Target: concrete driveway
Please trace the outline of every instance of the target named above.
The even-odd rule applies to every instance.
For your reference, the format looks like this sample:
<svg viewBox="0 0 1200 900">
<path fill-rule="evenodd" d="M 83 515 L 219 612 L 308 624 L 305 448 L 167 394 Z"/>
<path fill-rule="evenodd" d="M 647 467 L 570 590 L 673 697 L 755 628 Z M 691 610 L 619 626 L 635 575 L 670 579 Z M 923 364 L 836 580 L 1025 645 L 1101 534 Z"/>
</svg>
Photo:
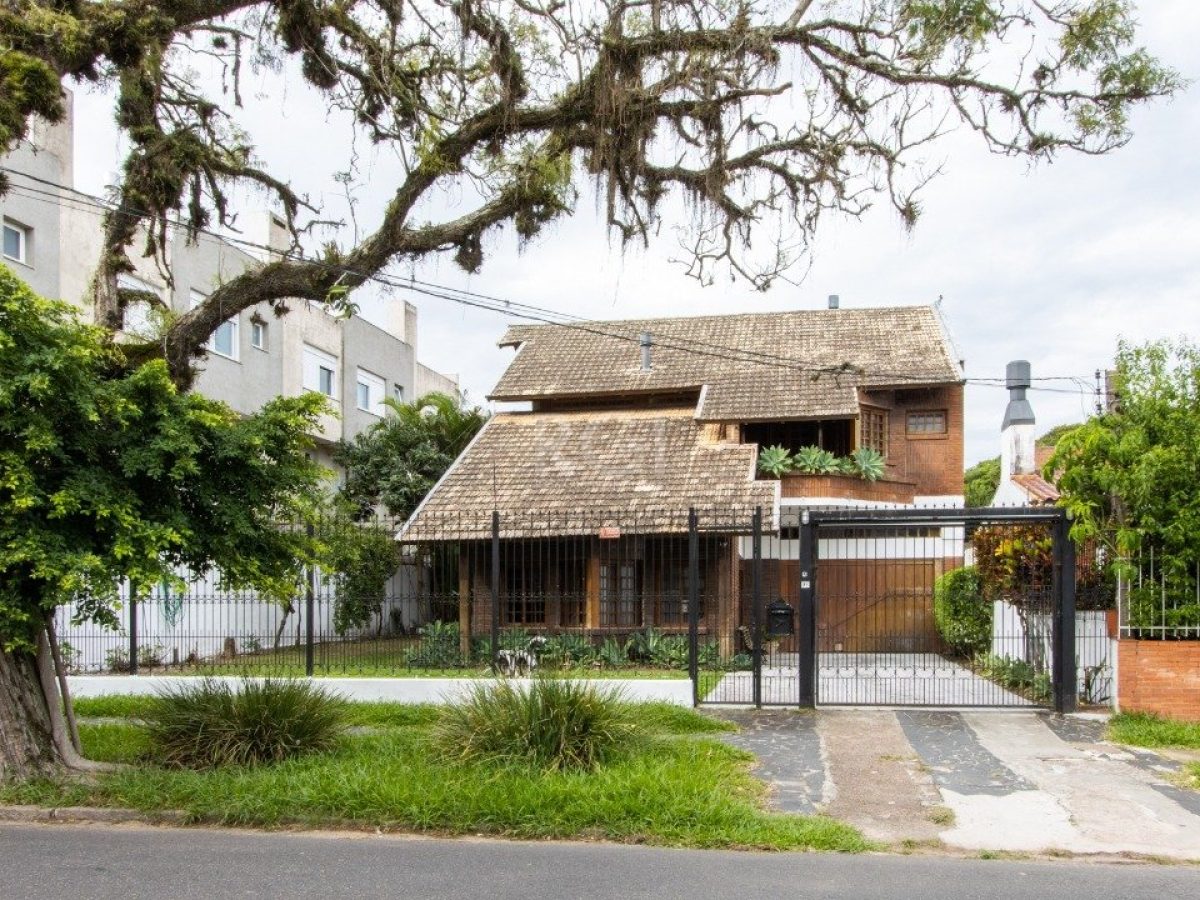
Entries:
<svg viewBox="0 0 1200 900">
<path fill-rule="evenodd" d="M 772 803 L 782 811 L 824 812 L 857 825 L 871 838 L 890 844 L 938 843 L 965 850 L 1133 854 L 1200 861 L 1200 793 L 1177 785 L 1180 764 L 1154 754 L 1105 743 L 1102 716 L 1057 716 L 1036 711 L 879 710 L 782 710 L 728 710 L 717 714 L 738 721 L 743 730 L 727 739 L 759 756 L 758 774 L 772 785 Z"/>
<path fill-rule="evenodd" d="M 906 705 L 1031 707 L 1033 702 L 978 675 L 958 662 L 934 653 L 881 652 L 877 653 L 822 653 L 818 654 L 817 678 L 819 702 L 826 705 Z M 799 705 L 799 661 L 796 653 L 775 653 L 765 656 L 762 675 L 762 696 L 764 704 Z M 727 673 L 706 697 L 708 703 L 750 703 L 753 696 L 753 674 L 748 671 Z"/>
</svg>

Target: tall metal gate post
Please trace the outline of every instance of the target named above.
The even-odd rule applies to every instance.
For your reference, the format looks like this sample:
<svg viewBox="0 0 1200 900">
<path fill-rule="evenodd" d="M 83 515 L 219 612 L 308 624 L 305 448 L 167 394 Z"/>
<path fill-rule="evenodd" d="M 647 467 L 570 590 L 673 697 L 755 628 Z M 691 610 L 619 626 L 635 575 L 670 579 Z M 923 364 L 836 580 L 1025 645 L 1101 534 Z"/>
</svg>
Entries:
<svg viewBox="0 0 1200 900">
<path fill-rule="evenodd" d="M 500 626 L 500 516 L 498 511 L 494 510 L 492 514 L 491 595 L 491 621 L 490 625 L 491 647 L 491 666 L 494 675 L 499 672 Z"/>
<path fill-rule="evenodd" d="M 139 593 L 135 584 L 130 581 L 129 600 L 129 625 L 128 629 L 129 641 L 129 663 L 128 670 L 131 675 L 137 675 L 139 670 L 138 649 L 138 599 Z"/>
<path fill-rule="evenodd" d="M 305 673 L 307 677 L 312 677 L 314 673 L 315 638 L 314 633 L 315 609 L 315 590 L 316 570 L 311 564 L 306 571 L 305 614 Z M 307 535 L 311 546 L 315 532 L 314 525 L 310 522 L 307 527 Z"/>
<path fill-rule="evenodd" d="M 817 698 L 817 679 L 816 602 L 815 591 L 818 529 L 816 523 L 810 520 L 810 514 L 806 510 L 802 515 L 800 533 L 800 571 L 798 657 L 799 675 L 799 706 L 811 708 L 815 707 Z"/>
<path fill-rule="evenodd" d="M 753 654 L 753 704 L 758 709 L 762 709 L 762 671 L 763 615 L 761 583 L 762 541 L 762 510 L 759 506 L 752 516 L 752 560 L 751 577 L 752 583 L 750 627 L 751 627 Z"/>
<path fill-rule="evenodd" d="M 689 636 L 689 674 L 692 681 L 693 693 L 693 705 L 698 706 L 700 702 L 699 669 L 698 661 L 699 597 L 699 559 L 698 518 L 695 508 L 690 508 L 688 516 L 688 570 L 687 593 Z"/>
<path fill-rule="evenodd" d="M 1076 572 L 1075 548 L 1069 533 L 1069 524 L 1064 515 L 1055 521 L 1053 528 L 1054 561 L 1053 578 L 1053 674 L 1055 711 L 1061 714 L 1076 711 L 1078 697 L 1075 626 L 1076 614 L 1075 578 Z"/>
</svg>

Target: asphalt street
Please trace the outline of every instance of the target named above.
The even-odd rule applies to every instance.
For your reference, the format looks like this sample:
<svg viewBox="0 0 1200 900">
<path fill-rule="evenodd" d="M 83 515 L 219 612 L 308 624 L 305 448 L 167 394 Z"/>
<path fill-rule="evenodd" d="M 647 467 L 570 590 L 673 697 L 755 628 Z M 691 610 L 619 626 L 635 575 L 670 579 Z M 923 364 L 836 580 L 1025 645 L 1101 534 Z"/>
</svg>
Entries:
<svg viewBox="0 0 1200 900">
<path fill-rule="evenodd" d="M 1196 896 L 1200 873 L 1190 866 L 1062 861 L 985 860 L 924 856 L 777 854 L 675 850 L 598 844 L 447 840 L 371 835 L 268 833 L 132 826 L 0 824 L 0 892 L 6 900 L 42 898 L 280 897 L 288 900 L 386 897 L 440 900 L 570 900 L 574 898 L 619 898 L 623 900 L 697 900 L 701 898 L 862 900 L 912 898 L 923 900 L 1072 900 L 1140 900 Z"/>
</svg>

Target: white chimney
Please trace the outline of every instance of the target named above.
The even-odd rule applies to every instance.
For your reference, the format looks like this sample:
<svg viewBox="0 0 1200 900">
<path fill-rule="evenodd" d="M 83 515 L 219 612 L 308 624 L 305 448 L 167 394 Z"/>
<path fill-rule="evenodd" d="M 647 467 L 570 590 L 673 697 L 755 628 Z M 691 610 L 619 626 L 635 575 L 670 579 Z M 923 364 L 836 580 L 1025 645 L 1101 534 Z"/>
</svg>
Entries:
<svg viewBox="0 0 1200 900">
<path fill-rule="evenodd" d="M 1010 396 L 1002 424 L 1001 443 L 1001 485 L 1005 484 L 1014 474 L 1031 474 L 1036 471 L 1035 448 L 1035 419 L 1033 411 L 1026 397 L 1026 392 L 1031 384 L 1031 367 L 1029 361 L 1013 361 L 1007 365 L 1006 378 Z"/>
</svg>

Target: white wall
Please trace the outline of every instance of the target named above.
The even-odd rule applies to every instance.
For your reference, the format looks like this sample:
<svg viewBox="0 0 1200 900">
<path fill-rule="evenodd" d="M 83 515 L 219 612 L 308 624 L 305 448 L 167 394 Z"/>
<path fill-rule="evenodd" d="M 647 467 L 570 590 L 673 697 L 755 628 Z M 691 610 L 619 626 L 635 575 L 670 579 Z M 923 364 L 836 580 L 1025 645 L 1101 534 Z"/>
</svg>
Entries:
<svg viewBox="0 0 1200 900">
<path fill-rule="evenodd" d="M 1086 702 L 1112 704 L 1114 697 L 1114 675 L 1115 653 L 1114 643 L 1108 637 L 1105 611 L 1077 611 L 1075 621 L 1077 681 L 1081 699 Z M 1025 661 L 1027 657 L 1026 636 L 1025 628 L 1015 607 L 1001 600 L 994 603 L 992 633 L 992 653 L 997 656 Z M 1044 634 L 1042 652 L 1045 659 L 1052 659 L 1051 626 L 1048 615 L 1041 615 L 1037 630 Z"/>
</svg>

